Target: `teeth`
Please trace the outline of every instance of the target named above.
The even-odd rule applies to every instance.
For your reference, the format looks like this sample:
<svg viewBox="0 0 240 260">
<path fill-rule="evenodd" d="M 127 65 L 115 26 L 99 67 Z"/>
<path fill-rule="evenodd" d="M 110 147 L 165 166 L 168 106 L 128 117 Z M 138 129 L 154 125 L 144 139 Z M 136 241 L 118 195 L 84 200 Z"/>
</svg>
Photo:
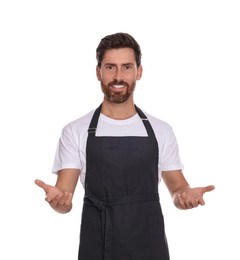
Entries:
<svg viewBox="0 0 240 260">
<path fill-rule="evenodd" d="M 117 88 L 121 88 L 125 86 L 123 85 L 113 85 L 112 87 Z"/>
</svg>

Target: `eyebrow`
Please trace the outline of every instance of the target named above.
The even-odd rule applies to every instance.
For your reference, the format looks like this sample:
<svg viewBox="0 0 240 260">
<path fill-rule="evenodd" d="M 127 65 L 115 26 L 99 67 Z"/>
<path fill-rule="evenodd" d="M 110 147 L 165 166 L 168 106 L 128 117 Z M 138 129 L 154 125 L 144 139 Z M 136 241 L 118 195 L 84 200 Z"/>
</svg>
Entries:
<svg viewBox="0 0 240 260">
<path fill-rule="evenodd" d="M 133 63 L 129 62 L 130 63 L 124 63 L 120 65 L 122 66 L 135 65 Z M 117 66 L 117 64 L 113 63 L 107 63 L 103 65 L 106 66 L 110 66 L 108 65 L 113 66 Z"/>
</svg>

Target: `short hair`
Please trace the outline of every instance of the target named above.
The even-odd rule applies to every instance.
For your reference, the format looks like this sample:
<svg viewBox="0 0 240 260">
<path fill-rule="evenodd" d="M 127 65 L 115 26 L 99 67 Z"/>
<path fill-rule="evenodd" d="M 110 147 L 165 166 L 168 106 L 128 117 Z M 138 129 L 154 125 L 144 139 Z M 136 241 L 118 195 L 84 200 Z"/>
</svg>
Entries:
<svg viewBox="0 0 240 260">
<path fill-rule="evenodd" d="M 138 68 L 141 63 L 141 55 L 142 57 L 140 46 L 137 42 L 130 34 L 126 33 L 117 33 L 109 35 L 108 35 L 101 39 L 101 40 L 96 50 L 96 57 L 98 64 L 97 64 L 100 69 L 101 65 L 101 64 L 105 54 L 107 50 L 114 49 L 125 48 L 129 48 L 133 49 L 137 66 Z"/>
</svg>

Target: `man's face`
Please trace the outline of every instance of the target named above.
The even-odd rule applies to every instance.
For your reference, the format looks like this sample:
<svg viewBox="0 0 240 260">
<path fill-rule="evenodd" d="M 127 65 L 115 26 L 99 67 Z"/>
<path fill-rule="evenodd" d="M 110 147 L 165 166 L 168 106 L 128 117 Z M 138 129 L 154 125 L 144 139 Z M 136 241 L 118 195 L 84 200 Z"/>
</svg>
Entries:
<svg viewBox="0 0 240 260">
<path fill-rule="evenodd" d="M 131 48 L 121 48 L 119 49 L 113 49 L 106 51 L 100 68 L 97 67 L 97 78 L 101 83 L 101 87 L 107 101 L 114 103 L 122 103 L 126 101 L 131 97 L 135 89 L 136 81 L 140 79 L 142 74 L 142 69 L 141 65 L 137 68 L 135 59 L 134 52 Z"/>
</svg>

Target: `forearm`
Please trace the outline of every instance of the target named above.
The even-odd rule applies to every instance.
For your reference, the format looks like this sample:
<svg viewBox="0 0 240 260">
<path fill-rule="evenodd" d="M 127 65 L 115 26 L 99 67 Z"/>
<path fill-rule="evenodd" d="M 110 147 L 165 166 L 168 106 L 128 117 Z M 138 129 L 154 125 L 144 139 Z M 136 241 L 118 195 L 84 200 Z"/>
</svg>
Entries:
<svg viewBox="0 0 240 260">
<path fill-rule="evenodd" d="M 185 178 L 181 170 L 177 170 L 175 171 L 166 171 L 162 172 L 162 176 L 165 183 L 172 197 L 174 204 L 177 208 L 182 208 L 180 205 L 179 200 L 179 196 L 185 192 L 190 188 L 189 184 Z"/>
<path fill-rule="evenodd" d="M 55 186 L 57 189 L 61 191 L 60 197 L 56 197 L 56 199 L 50 203 L 50 206 L 57 212 L 63 214 L 70 212 L 72 208 L 72 200 L 73 196 L 77 183 L 80 173 L 81 172 L 77 169 L 65 169 L 58 172 L 58 177 Z"/>
</svg>

